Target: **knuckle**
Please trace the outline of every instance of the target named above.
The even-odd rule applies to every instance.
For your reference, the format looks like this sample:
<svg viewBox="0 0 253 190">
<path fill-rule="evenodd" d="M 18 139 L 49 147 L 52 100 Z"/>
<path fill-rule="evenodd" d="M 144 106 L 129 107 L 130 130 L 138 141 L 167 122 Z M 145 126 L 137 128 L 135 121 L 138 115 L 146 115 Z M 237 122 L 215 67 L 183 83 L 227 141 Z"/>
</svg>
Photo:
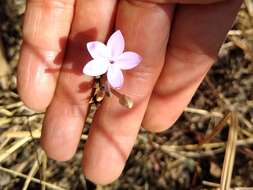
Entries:
<svg viewBox="0 0 253 190">
<path fill-rule="evenodd" d="M 157 6 L 157 4 L 163 4 L 167 3 L 165 1 L 167 0 L 125 0 L 130 4 L 131 4 L 135 6 L 146 8 L 150 8 L 151 6 L 151 8 L 155 6 Z"/>
<path fill-rule="evenodd" d="M 208 51 L 204 51 L 200 49 L 196 48 L 195 49 L 191 47 L 174 45 L 170 44 L 168 52 L 168 55 L 175 60 L 176 60 L 180 63 L 185 64 L 189 63 L 192 65 L 200 65 L 200 63 L 210 65 L 213 63 L 217 55 L 217 51 L 216 49 L 210 50 L 210 47 Z"/>
<path fill-rule="evenodd" d="M 168 0 L 130 0 L 128 1 L 136 2 L 140 2 L 153 3 L 162 4 L 163 3 L 167 3 L 170 1 Z"/>
<path fill-rule="evenodd" d="M 144 68 L 146 69 L 139 69 L 128 73 L 127 76 L 131 81 L 130 83 L 135 85 L 130 85 L 127 91 L 123 93 L 135 99 L 136 100 L 142 100 L 147 98 L 151 93 L 152 92 L 155 81 L 156 76 L 154 76 L 154 72 L 150 69 Z M 137 83 L 139 85 L 136 85 Z"/>
<path fill-rule="evenodd" d="M 73 9 L 74 7 L 74 0 L 29 0 L 28 3 L 29 4 L 33 4 L 35 6 L 41 7 L 47 9 Z"/>
</svg>

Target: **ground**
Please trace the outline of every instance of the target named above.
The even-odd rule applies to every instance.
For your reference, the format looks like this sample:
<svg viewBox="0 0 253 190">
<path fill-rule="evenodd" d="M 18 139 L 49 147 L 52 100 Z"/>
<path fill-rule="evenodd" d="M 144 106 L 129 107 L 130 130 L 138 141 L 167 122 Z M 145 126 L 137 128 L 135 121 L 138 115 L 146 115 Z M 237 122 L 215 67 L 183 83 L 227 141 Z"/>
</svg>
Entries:
<svg viewBox="0 0 253 190">
<path fill-rule="evenodd" d="M 116 182 L 105 187 L 97 186 L 85 180 L 81 172 L 82 149 L 86 138 L 91 119 L 88 118 L 77 153 L 71 161 L 61 163 L 48 159 L 39 146 L 40 131 L 43 114 L 34 112 L 26 108 L 18 97 L 16 87 L 16 68 L 18 60 L 21 42 L 21 26 L 25 5 L 25 0 L 0 0 L 0 28 L 1 32 L 0 73 L 0 189 L 75 189 L 104 189 L 108 190 L 125 189 L 181 189 L 214 189 L 220 184 L 224 183 L 233 169 L 231 187 L 248 187 L 253 186 L 253 130 L 253 37 L 253 0 L 245 0 L 234 26 L 230 32 L 219 54 L 219 58 L 206 77 L 188 107 L 173 127 L 161 134 L 152 134 L 142 129 L 122 175 Z M 225 120 L 231 115 L 239 120 L 238 127 L 235 120 Z M 225 153 L 232 155 L 235 149 L 235 160 L 230 155 L 224 160 Z M 224 126 L 220 121 L 226 121 Z"/>
</svg>

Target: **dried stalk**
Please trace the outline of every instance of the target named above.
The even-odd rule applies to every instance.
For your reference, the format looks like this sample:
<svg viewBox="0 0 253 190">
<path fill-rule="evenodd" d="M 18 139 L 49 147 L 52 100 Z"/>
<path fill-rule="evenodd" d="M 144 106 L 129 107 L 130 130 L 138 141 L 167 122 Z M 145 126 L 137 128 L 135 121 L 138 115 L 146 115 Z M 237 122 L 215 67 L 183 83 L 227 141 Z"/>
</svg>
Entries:
<svg viewBox="0 0 253 190">
<path fill-rule="evenodd" d="M 238 119 L 235 113 L 233 112 L 231 115 L 231 126 L 229 130 L 228 140 L 227 142 L 225 155 L 222 172 L 221 178 L 221 182 L 220 189 L 222 190 L 226 190 L 230 189 L 231 180 L 235 157 L 236 148 L 236 144 L 238 131 Z"/>
</svg>

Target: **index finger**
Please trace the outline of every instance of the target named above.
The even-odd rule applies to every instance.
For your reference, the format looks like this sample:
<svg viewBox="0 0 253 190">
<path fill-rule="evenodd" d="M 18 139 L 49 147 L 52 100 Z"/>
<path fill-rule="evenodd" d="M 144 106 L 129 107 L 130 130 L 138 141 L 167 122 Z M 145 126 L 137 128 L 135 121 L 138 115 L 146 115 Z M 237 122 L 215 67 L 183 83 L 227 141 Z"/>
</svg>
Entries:
<svg viewBox="0 0 253 190">
<path fill-rule="evenodd" d="M 51 0 L 47 1 L 43 0 L 29 0 L 27 3 L 27 7 L 25 15 L 23 30 L 23 41 L 19 64 L 18 67 L 18 90 L 21 98 L 27 106 L 36 110 L 44 110 L 49 104 L 54 93 L 56 83 L 64 52 L 66 40 L 69 32 L 73 14 L 75 0 Z"/>
</svg>

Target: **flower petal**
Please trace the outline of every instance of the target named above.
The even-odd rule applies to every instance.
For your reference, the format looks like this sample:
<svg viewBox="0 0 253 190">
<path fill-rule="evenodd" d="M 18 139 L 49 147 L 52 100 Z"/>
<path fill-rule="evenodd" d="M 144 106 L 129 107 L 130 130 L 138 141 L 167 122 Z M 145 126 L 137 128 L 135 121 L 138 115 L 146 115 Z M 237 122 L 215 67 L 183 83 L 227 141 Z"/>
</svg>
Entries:
<svg viewBox="0 0 253 190">
<path fill-rule="evenodd" d="M 112 34 L 107 43 L 107 47 L 111 50 L 112 56 L 113 57 L 118 56 L 123 53 L 125 46 L 125 41 L 123 36 L 121 32 L 119 31 L 121 30 L 118 30 Z"/>
<path fill-rule="evenodd" d="M 123 74 L 119 67 L 117 65 L 113 64 L 114 65 L 110 65 L 108 69 L 107 75 L 107 79 L 110 85 L 114 88 L 121 88 L 123 85 L 124 79 Z"/>
<path fill-rule="evenodd" d="M 109 59 L 111 57 L 111 53 L 109 48 L 107 48 L 107 46 L 101 42 L 97 41 L 92 41 L 94 42 L 88 42 L 87 44 L 87 48 L 89 52 L 93 59 L 99 59 L 103 58 L 104 60 L 104 58 Z"/>
<path fill-rule="evenodd" d="M 135 67 L 142 61 L 142 57 L 138 54 L 133 52 L 128 51 L 126 52 L 125 52 L 119 56 L 114 60 L 117 65 L 120 69 L 125 70 L 131 69 Z"/>
<path fill-rule="evenodd" d="M 84 66 L 83 71 L 83 73 L 90 76 L 98 76 L 103 74 L 107 71 L 110 64 L 107 60 L 103 59 L 94 59 L 90 61 Z"/>
</svg>

